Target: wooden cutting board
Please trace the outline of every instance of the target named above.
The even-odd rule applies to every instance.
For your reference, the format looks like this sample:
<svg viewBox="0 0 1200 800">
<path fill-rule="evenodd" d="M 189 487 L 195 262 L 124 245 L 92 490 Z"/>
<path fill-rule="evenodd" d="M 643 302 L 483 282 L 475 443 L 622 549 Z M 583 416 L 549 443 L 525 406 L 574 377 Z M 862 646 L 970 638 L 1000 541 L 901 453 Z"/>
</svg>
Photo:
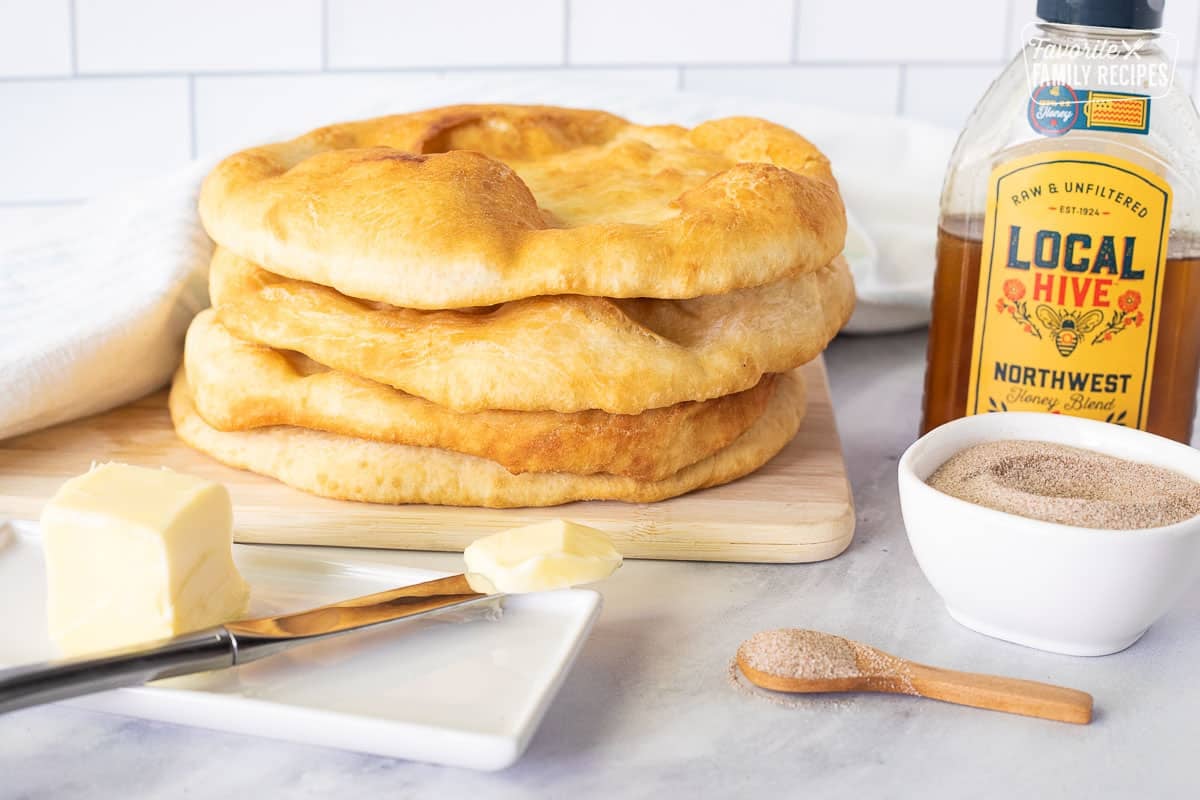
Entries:
<svg viewBox="0 0 1200 800">
<path fill-rule="evenodd" d="M 606 530 L 624 555 L 637 558 L 756 562 L 805 562 L 831 558 L 848 547 L 854 531 L 854 509 L 831 406 L 824 365 L 820 359 L 804 367 L 809 407 L 800 433 L 775 459 L 754 474 L 733 483 L 654 504 L 637 505 L 608 501 L 583 502 L 543 509 L 480 509 L 421 505 L 390 506 L 331 500 L 306 494 L 265 477 L 229 468 L 186 446 L 175 437 L 165 406 L 166 392 L 160 392 L 110 412 L 0 442 L 0 517 L 34 519 L 63 480 L 86 471 L 93 461 L 114 461 L 171 468 L 222 482 L 230 489 L 235 509 L 235 538 L 241 542 L 374 547 L 422 550 L 461 550 L 476 537 L 514 526 L 561 517 Z"/>
</svg>

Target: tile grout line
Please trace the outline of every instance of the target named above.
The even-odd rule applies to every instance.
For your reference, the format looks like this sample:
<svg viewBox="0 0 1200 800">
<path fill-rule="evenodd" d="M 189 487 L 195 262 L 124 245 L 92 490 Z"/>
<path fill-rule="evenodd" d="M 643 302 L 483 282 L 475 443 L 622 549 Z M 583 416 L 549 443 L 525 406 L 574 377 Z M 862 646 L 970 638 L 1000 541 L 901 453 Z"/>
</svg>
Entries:
<svg viewBox="0 0 1200 800">
<path fill-rule="evenodd" d="M 78 66 L 78 33 L 76 0 L 68 0 L 68 24 L 70 68 L 72 77 L 79 75 Z"/>
<path fill-rule="evenodd" d="M 1006 4 L 1006 10 L 1007 12 L 1004 26 L 1005 48 L 1011 43 L 1014 37 L 1014 33 L 1013 29 L 1016 4 L 1020 0 L 1008 0 Z"/>
<path fill-rule="evenodd" d="M 1196 58 L 1200 53 L 1200 18 L 1198 18 L 1196 25 L 1196 41 L 1193 52 L 1188 54 L 1193 62 L 1191 70 L 1192 74 L 1192 86 L 1189 94 L 1196 98 L 1200 98 L 1200 58 Z M 1176 60 L 1176 71 L 1178 68 L 1178 63 L 1179 59 L 1182 54 L 1177 51 Z M 1194 102 L 1200 103 L 1200 99 Z"/>
<path fill-rule="evenodd" d="M 198 146 L 195 80 L 195 75 L 188 75 L 188 82 L 189 131 L 190 149 L 190 158 L 194 161 L 197 157 Z"/>
<path fill-rule="evenodd" d="M 329 0 L 321 0 L 321 35 L 320 44 L 321 54 L 320 63 L 322 72 L 328 71 L 329 61 Z"/>
<path fill-rule="evenodd" d="M 791 36 L 789 62 L 793 64 L 798 63 L 799 57 L 799 41 L 801 10 L 802 0 L 793 0 L 792 7 L 792 15 Z"/>
<path fill-rule="evenodd" d="M 562 62 L 563 66 L 570 66 L 570 35 L 571 13 L 571 0 L 562 0 L 563 4 L 563 27 L 562 34 L 563 38 L 562 49 Z"/>
<path fill-rule="evenodd" d="M 0 200 L 0 209 L 48 208 L 76 205 L 85 202 L 84 198 L 59 198 L 55 199 L 16 201 Z"/>
<path fill-rule="evenodd" d="M 178 70 L 127 72 L 91 72 L 74 76 L 75 80 L 84 81 L 121 79 L 128 80 L 150 80 L 166 78 L 217 78 L 312 77 L 328 73 L 347 76 L 441 74 L 508 72 L 544 72 L 549 74 L 565 69 L 562 64 L 495 64 L 479 65 L 333 68 L 323 71 L 319 69 L 232 69 L 189 72 Z M 896 68 L 905 66 L 959 68 L 994 67 L 998 61 L 981 59 L 969 61 L 922 61 L 816 60 L 795 62 L 722 62 L 687 64 L 688 69 L 759 70 L 802 68 Z M 647 70 L 669 71 L 679 68 L 679 64 L 655 62 L 605 63 L 567 64 L 569 71 L 608 71 L 617 72 Z M 72 76 L 57 74 L 14 75 L 0 75 L 0 83 L 43 82 L 71 80 Z M 1184 67 L 1191 68 L 1194 62 L 1182 61 Z"/>
</svg>

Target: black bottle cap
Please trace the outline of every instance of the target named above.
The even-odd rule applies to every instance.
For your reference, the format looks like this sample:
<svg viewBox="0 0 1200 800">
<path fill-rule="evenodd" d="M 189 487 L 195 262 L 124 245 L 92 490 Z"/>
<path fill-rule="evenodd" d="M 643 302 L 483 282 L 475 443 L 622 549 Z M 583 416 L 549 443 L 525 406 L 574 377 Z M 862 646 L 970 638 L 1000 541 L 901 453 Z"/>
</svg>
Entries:
<svg viewBox="0 0 1200 800">
<path fill-rule="evenodd" d="M 1138 30 L 1157 29 L 1161 27 L 1165 0 L 1037 0 L 1037 16 L 1047 22 L 1073 25 Z"/>
</svg>

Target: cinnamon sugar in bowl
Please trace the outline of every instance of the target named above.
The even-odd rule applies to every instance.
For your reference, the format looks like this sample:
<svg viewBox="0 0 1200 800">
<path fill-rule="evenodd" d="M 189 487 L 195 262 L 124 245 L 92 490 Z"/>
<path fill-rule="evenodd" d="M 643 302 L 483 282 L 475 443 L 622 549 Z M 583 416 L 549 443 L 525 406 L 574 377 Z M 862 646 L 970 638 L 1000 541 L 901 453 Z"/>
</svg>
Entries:
<svg viewBox="0 0 1200 800">
<path fill-rule="evenodd" d="M 1040 649 L 1075 655 L 1104 655 L 1129 647 L 1172 606 L 1200 572 L 1200 451 L 1142 431 L 1070 416 L 1009 412 L 963 417 L 928 432 L 903 454 L 898 469 L 901 508 L 909 540 L 918 563 L 954 619 L 981 633 Z"/>
<path fill-rule="evenodd" d="M 1081 527 L 1111 529 L 1139 529 L 1160 527 L 1181 522 L 1200 513 L 1200 483 L 1172 470 L 1052 442 L 1021 440 L 1000 440 L 980 443 L 959 451 L 934 471 L 926 482 L 940 491 L 970 502 L 1025 517 Z"/>
</svg>

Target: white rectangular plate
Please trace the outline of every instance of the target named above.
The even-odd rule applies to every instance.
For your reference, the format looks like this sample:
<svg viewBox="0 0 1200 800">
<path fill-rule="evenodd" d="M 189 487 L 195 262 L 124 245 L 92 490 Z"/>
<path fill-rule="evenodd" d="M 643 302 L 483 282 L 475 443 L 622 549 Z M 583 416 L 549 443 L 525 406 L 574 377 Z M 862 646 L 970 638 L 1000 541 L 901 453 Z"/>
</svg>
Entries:
<svg viewBox="0 0 1200 800">
<path fill-rule="evenodd" d="M 151 686 L 116 690 L 65 702 L 95 710 L 403 758 L 480 769 L 502 769 L 519 759 L 581 646 L 600 608 L 600 597 L 595 591 L 574 589 L 505 598 L 499 619 L 485 609 L 449 610 L 443 616 L 404 622 L 305 646 L 246 666 L 161 681 Z M 250 615 L 265 615 L 297 610 L 440 577 L 441 573 L 403 567 L 404 553 L 317 547 L 234 545 L 235 560 L 253 588 Z M 0 522 L 0 615 L 8 629 L 0 641 L 0 667 L 40 661 L 55 657 L 46 631 L 44 561 L 35 524 Z"/>
</svg>

